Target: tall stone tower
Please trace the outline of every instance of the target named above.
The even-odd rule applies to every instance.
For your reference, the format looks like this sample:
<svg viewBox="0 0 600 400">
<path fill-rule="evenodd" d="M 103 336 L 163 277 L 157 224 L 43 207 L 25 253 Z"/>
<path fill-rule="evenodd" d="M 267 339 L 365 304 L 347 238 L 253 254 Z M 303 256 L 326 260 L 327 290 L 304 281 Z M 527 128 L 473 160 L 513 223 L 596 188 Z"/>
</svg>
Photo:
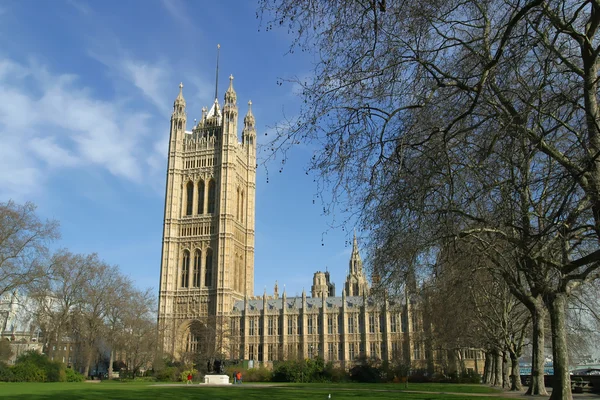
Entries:
<svg viewBox="0 0 600 400">
<path fill-rule="evenodd" d="M 210 110 L 203 108 L 200 120 L 190 131 L 186 130 L 186 103 L 182 92 L 183 84 L 174 103 L 171 120 L 165 202 L 158 319 L 164 351 L 177 359 L 190 355 L 203 354 L 207 359 L 228 353 L 228 316 L 232 310 L 234 302 L 253 294 L 254 264 L 256 137 L 255 122 L 250 101 L 240 139 L 238 135 L 238 117 L 237 96 L 233 86 L 233 76 L 230 76 L 222 110 L 215 91 L 215 100 Z"/>
</svg>

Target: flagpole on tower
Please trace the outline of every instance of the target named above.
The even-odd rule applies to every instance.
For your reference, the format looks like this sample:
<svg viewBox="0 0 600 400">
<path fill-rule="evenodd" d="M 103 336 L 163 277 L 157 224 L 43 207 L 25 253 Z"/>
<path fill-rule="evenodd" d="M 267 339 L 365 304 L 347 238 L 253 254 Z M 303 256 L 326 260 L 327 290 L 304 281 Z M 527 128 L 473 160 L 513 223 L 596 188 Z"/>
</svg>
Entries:
<svg viewBox="0 0 600 400">
<path fill-rule="evenodd" d="M 220 44 L 217 44 L 217 52 L 216 71 L 216 75 L 215 94 L 215 98 L 217 101 L 218 97 L 218 85 L 219 67 L 219 60 L 220 48 Z"/>
</svg>

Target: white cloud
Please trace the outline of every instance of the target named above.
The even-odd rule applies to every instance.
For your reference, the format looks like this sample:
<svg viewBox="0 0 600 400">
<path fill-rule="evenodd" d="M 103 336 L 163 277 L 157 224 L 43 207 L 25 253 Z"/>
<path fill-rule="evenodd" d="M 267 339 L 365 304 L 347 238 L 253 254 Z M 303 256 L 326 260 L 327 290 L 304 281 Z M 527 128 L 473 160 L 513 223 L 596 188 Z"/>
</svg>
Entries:
<svg viewBox="0 0 600 400">
<path fill-rule="evenodd" d="M 194 30 L 194 25 L 192 20 L 188 16 L 185 9 L 185 4 L 178 0 L 162 0 L 162 5 L 172 17 L 173 19 L 181 25 L 187 30 Z"/>
<path fill-rule="evenodd" d="M 67 0 L 67 3 L 75 8 L 82 14 L 87 15 L 91 14 L 92 10 L 91 9 L 86 3 L 81 0 Z"/>
<path fill-rule="evenodd" d="M 95 97 L 92 90 L 82 85 L 77 75 L 68 74 L 55 74 L 33 61 L 25 65 L 6 58 L 0 58 L 0 165 L 0 197 L 22 198 L 39 190 L 54 169 L 75 167 L 84 168 L 96 167 L 109 171 L 112 175 L 140 183 L 148 176 L 154 174 L 158 162 L 149 162 L 148 157 L 159 150 L 151 145 L 159 133 L 154 132 L 150 114 L 133 108 L 117 99 L 113 101 L 101 100 Z"/>
<path fill-rule="evenodd" d="M 28 142 L 30 150 L 50 167 L 69 167 L 77 165 L 81 161 L 68 150 L 58 145 L 55 137 L 50 136 L 43 138 L 34 138 Z"/>
<path fill-rule="evenodd" d="M 165 85 L 169 80 L 166 68 L 149 64 L 131 59 L 125 59 L 121 65 L 121 69 L 125 75 L 126 79 L 133 83 L 163 114 L 169 112 L 169 103 L 165 95 Z"/>
</svg>

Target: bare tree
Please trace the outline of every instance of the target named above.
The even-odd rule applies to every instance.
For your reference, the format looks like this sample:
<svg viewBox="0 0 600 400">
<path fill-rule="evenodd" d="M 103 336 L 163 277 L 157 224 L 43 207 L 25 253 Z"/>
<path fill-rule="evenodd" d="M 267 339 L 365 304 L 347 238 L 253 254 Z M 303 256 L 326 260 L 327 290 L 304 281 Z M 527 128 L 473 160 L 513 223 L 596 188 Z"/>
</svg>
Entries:
<svg viewBox="0 0 600 400">
<path fill-rule="evenodd" d="M 138 374 L 141 368 L 149 365 L 153 362 L 157 355 L 157 350 L 159 343 L 158 339 L 159 337 L 156 322 L 156 303 L 155 296 L 151 290 L 141 291 L 137 290 L 133 290 L 128 298 L 122 299 L 121 307 L 123 308 L 122 321 L 122 332 L 120 333 L 119 348 L 124 355 L 128 370 L 133 372 L 134 376 Z M 114 334 L 119 335 L 116 331 Z"/>
<path fill-rule="evenodd" d="M 598 47 L 599 5 L 593 2 L 535 0 L 527 2 L 507 1 L 423 2 L 409 1 L 314 1 L 261 1 L 262 11 L 274 12 L 266 24 L 286 25 L 296 36 L 295 45 L 304 50 L 317 49 L 315 70 L 312 79 L 295 82 L 302 86 L 305 106 L 298 119 L 286 126 L 268 147 L 285 153 L 290 143 L 306 141 L 322 145 L 310 167 L 322 173 L 322 182 L 334 189 L 333 204 L 371 214 L 362 223 L 384 240 L 377 241 L 378 252 L 384 243 L 397 243 L 411 230 L 424 240 L 419 247 L 434 246 L 432 232 L 473 236 L 483 243 L 504 240 L 518 256 L 502 273 L 512 292 L 532 311 L 535 340 L 539 343 L 546 306 L 550 313 L 556 383 L 551 398 L 570 399 L 565 320 L 566 301 L 574 288 L 599 277 L 600 189 L 600 131 L 598 101 Z M 381 225 L 402 225 L 401 236 Z M 392 202 L 385 219 L 381 216 L 381 204 Z M 532 393 L 544 393 L 543 385 L 536 381 Z M 517 158 L 508 157 L 507 149 L 516 149 Z M 539 376 L 539 353 L 534 368 Z M 509 211 L 505 220 L 499 210 Z M 512 182 L 504 189 L 505 178 Z"/>
<path fill-rule="evenodd" d="M 105 323 L 109 307 L 110 299 L 119 294 L 120 274 L 116 266 L 111 266 L 100 260 L 97 254 L 92 254 L 87 257 L 88 262 L 83 272 L 85 276 L 85 282 L 79 289 L 77 293 L 78 299 L 73 315 L 73 332 L 80 346 L 83 360 L 83 372 L 85 376 L 89 375 L 90 367 L 99 344 L 99 340 L 103 338 L 105 333 Z"/>
<path fill-rule="evenodd" d="M 88 268 L 92 261 L 92 257 L 71 253 L 66 250 L 61 250 L 52 255 L 52 273 L 45 279 L 41 280 L 31 287 L 30 296 L 35 304 L 35 315 L 36 321 L 44 333 L 44 347 L 48 349 L 51 343 L 60 347 L 66 337 L 72 337 L 73 321 L 74 313 L 82 299 L 80 293 L 86 282 L 88 275 Z"/>
<path fill-rule="evenodd" d="M 12 201 L 0 204 L 0 297 L 6 292 L 21 289 L 35 281 L 45 277 L 50 267 L 47 245 L 59 237 L 58 223 L 54 221 L 43 221 L 35 214 L 36 206 L 32 203 L 27 203 L 20 205 Z"/>
</svg>

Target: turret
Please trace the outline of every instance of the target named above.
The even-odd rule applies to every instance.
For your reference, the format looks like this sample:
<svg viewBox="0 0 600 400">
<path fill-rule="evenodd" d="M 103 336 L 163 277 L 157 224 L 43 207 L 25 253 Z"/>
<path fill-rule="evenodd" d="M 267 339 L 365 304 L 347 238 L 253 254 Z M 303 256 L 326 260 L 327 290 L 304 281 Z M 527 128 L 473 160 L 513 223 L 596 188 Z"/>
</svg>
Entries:
<svg viewBox="0 0 600 400">
<path fill-rule="evenodd" d="M 180 91 L 174 102 L 172 115 L 171 118 L 171 139 L 173 140 L 176 136 L 182 139 L 186 126 L 186 115 L 185 111 L 186 103 L 182 93 L 183 85 L 181 82 L 179 86 Z M 180 131 L 182 135 L 173 135 Z"/>
<path fill-rule="evenodd" d="M 225 94 L 224 101 L 223 111 L 224 125 L 224 134 L 228 137 L 225 139 L 232 143 L 238 143 L 237 130 L 237 121 L 238 115 L 237 100 L 237 96 L 235 91 L 233 87 L 233 75 L 229 75 L 230 83 L 228 88 Z"/>
<path fill-rule="evenodd" d="M 256 143 L 256 137 L 255 118 L 252 112 L 252 101 L 248 101 L 248 111 L 244 119 L 244 126 L 242 134 L 242 143 L 246 144 L 250 150 L 254 151 Z"/>
<path fill-rule="evenodd" d="M 369 291 L 369 286 L 365 275 L 363 271 L 363 264 L 359 253 L 356 233 L 354 233 L 352 253 L 349 263 L 349 271 L 345 285 L 345 291 L 348 296 L 360 296 Z"/>
</svg>

